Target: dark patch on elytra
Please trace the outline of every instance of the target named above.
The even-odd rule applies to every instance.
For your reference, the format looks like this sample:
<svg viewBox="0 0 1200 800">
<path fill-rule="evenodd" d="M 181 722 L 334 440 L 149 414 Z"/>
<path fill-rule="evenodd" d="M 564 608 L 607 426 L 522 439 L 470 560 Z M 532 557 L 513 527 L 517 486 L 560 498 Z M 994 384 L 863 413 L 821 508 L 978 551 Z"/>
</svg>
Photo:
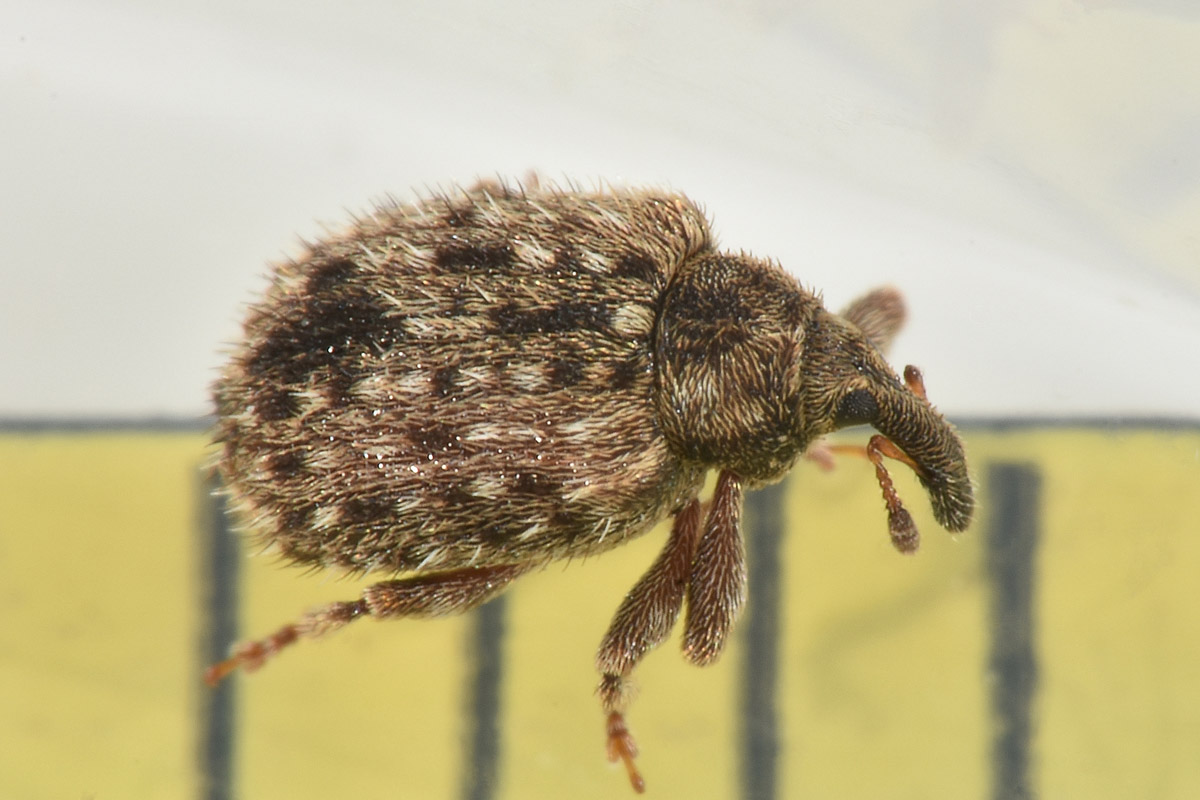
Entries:
<svg viewBox="0 0 1200 800">
<path fill-rule="evenodd" d="M 611 273 L 612 277 L 637 280 L 653 286 L 660 281 L 659 267 L 652 257 L 640 251 L 631 251 L 621 256 L 617 261 Z"/>
<path fill-rule="evenodd" d="M 493 524 L 484 526 L 477 531 L 477 536 L 485 546 L 496 548 L 503 547 L 513 539 L 512 531 L 510 527 L 500 524 Z"/>
<path fill-rule="evenodd" d="M 452 448 L 457 449 L 461 448 L 460 439 L 453 426 L 444 422 L 436 422 L 431 424 L 416 426 L 408 432 L 408 438 L 425 450 L 431 452 L 444 451 Z"/>
<path fill-rule="evenodd" d="M 406 337 L 403 316 L 389 311 L 381 299 L 363 290 L 345 287 L 341 293 L 313 296 L 292 319 L 281 320 L 253 352 L 246 365 L 251 374 L 286 385 L 302 384 L 314 372 L 323 367 L 344 371 L 364 352 L 384 353 Z"/>
<path fill-rule="evenodd" d="M 459 375 L 459 369 L 457 365 L 451 364 L 439 368 L 435 370 L 431 378 L 431 386 L 433 393 L 439 397 L 446 397 L 452 394 L 455 387 L 455 382 Z"/>
<path fill-rule="evenodd" d="M 569 546 L 585 532 L 585 523 L 582 515 L 575 511 L 561 507 L 554 510 L 549 519 L 549 525 L 554 535 L 562 537 Z"/>
<path fill-rule="evenodd" d="M 458 508 L 473 503 L 479 499 L 476 495 L 468 491 L 460 484 L 453 484 L 442 491 L 440 496 L 443 502 L 448 506 L 452 508 Z"/>
<path fill-rule="evenodd" d="M 582 361 L 568 357 L 558 357 L 550 359 L 548 363 L 550 381 L 554 389 L 566 388 L 576 385 L 584 379 L 586 364 Z"/>
<path fill-rule="evenodd" d="M 393 517 L 393 507 L 390 499 L 384 496 L 357 495 L 344 502 L 341 507 L 341 522 L 350 525 L 370 525 Z"/>
<path fill-rule="evenodd" d="M 506 269 L 513 263 L 514 251 L 508 242 L 480 245 L 463 242 L 455 242 L 438 248 L 435 254 L 435 264 L 441 270 L 447 272 L 463 272 L 479 270 L 489 272 Z"/>
<path fill-rule="evenodd" d="M 541 497 L 551 496 L 561 493 L 562 483 L 538 472 L 526 471 L 517 475 L 513 485 L 514 491 L 519 494 Z"/>
<path fill-rule="evenodd" d="M 305 287 L 306 295 L 310 297 L 317 297 L 335 293 L 342 286 L 358 271 L 358 266 L 348 258 L 339 258 L 312 267 L 309 271 Z"/>
<path fill-rule="evenodd" d="M 548 307 L 529 307 L 513 301 L 494 308 L 490 315 L 497 328 L 497 333 L 508 335 L 521 335 L 570 332 L 575 331 L 602 331 L 609 327 L 611 320 L 611 312 L 605 303 L 582 300 L 566 300 Z"/>
<path fill-rule="evenodd" d="M 624 391 L 632 388 L 640 375 L 646 372 L 648 363 L 639 355 L 618 361 L 613 363 L 609 377 L 609 386 L 616 391 Z"/>
<path fill-rule="evenodd" d="M 304 457 L 298 452 L 290 450 L 271 453 L 265 460 L 265 469 L 275 479 L 283 481 L 292 480 L 305 471 L 306 465 Z"/>
<path fill-rule="evenodd" d="M 299 408 L 299 401 L 291 392 L 284 389 L 266 389 L 263 393 L 255 398 L 254 404 L 255 412 L 259 422 L 274 422 L 290 419 L 297 415 Z"/>
<path fill-rule="evenodd" d="M 328 403 L 335 408 L 346 408 L 353 404 L 352 387 L 356 380 L 354 376 L 340 369 L 334 368 L 324 384 L 322 393 Z"/>
<path fill-rule="evenodd" d="M 290 541 L 296 541 L 295 539 L 291 539 L 289 535 L 299 533 L 310 529 L 313 517 L 317 507 L 315 503 L 302 503 L 297 505 L 289 505 L 286 511 L 282 512 L 279 517 L 279 527 L 282 537 L 279 541 L 285 546 Z"/>
<path fill-rule="evenodd" d="M 580 272 L 581 266 L 578 255 L 572 247 L 560 246 L 554 250 L 554 267 L 558 273 L 572 276 L 576 275 Z"/>
</svg>

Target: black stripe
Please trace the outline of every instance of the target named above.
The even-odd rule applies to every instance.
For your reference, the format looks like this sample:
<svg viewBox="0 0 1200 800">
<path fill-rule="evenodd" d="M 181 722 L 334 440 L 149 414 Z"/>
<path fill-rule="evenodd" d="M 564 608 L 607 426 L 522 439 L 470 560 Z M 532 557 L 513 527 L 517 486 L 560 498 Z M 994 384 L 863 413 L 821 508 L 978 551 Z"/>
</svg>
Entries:
<svg viewBox="0 0 1200 800">
<path fill-rule="evenodd" d="M 502 595 L 483 605 L 472 614 L 472 626 L 468 648 L 468 663 L 475 667 L 470 679 L 466 713 L 468 728 L 465 777 L 462 796 L 466 800 L 488 800 L 499 794 L 498 771 L 500 756 L 500 738 L 499 733 L 503 661 L 502 647 L 505 627 L 506 598 Z"/>
<path fill-rule="evenodd" d="M 241 555 L 238 539 L 230 529 L 223 497 L 214 494 L 218 484 L 216 477 L 205 476 L 198 483 L 198 559 L 200 567 L 200 618 L 199 662 L 194 676 L 196 689 L 200 692 L 198 741 L 199 747 L 200 797 L 206 800 L 227 800 L 233 796 L 235 737 L 235 680 L 224 680 L 215 688 L 206 687 L 201 678 L 201 670 L 227 656 L 231 645 L 238 638 L 239 570 Z"/>
<path fill-rule="evenodd" d="M 1036 559 L 1039 540 L 1041 477 L 1035 466 L 1024 463 L 996 463 L 986 469 L 985 487 L 990 511 L 985 537 L 987 570 L 990 578 L 992 645 L 988 666 L 992 682 L 992 713 L 995 724 L 992 751 L 993 797 L 997 800 L 1019 800 L 1036 796 L 1031 775 L 1034 726 L 1034 706 L 1038 675 L 1035 647 L 1035 623 Z"/>
<path fill-rule="evenodd" d="M 784 539 L 784 504 L 787 489 L 785 481 L 748 494 L 745 530 L 749 587 L 745 618 L 741 626 L 744 637 L 741 697 L 741 774 L 742 796 L 748 800 L 771 800 L 778 795 L 778 756 L 780 745 L 778 710 L 778 691 L 781 589 L 781 550 Z"/>
</svg>

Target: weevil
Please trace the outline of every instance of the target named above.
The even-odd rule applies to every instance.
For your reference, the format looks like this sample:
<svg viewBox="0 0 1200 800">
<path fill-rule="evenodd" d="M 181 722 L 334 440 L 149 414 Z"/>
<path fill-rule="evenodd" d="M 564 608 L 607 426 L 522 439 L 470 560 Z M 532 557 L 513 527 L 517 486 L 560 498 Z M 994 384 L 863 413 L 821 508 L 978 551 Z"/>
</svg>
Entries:
<svg viewBox="0 0 1200 800">
<path fill-rule="evenodd" d="M 635 790 L 644 789 L 626 719 L 633 670 L 646 653 L 666 639 L 684 607 L 683 654 L 694 665 L 710 664 L 720 656 L 745 598 L 746 572 L 740 522 L 744 492 L 780 480 L 802 455 L 824 455 L 822 436 L 851 425 L 872 425 L 878 432 L 866 447 L 885 498 L 892 541 L 903 552 L 917 549 L 917 529 L 893 488 L 883 457 L 908 463 L 929 495 L 935 519 L 951 532 L 967 528 L 975 502 L 960 437 L 927 400 L 919 371 L 909 366 L 902 381 L 881 355 L 904 316 L 898 293 L 875 292 L 837 315 L 775 262 L 717 250 L 706 214 L 682 193 L 638 189 L 579 190 L 491 181 L 407 203 L 388 202 L 276 268 L 266 295 L 249 310 L 243 335 L 215 387 L 217 464 L 236 513 L 246 527 L 294 563 L 390 576 L 364 590 L 360 599 L 321 607 L 264 639 L 244 644 L 205 674 L 212 685 L 239 666 L 249 672 L 299 638 L 313 637 L 361 618 L 425 617 L 466 611 L 497 595 L 521 575 L 552 562 L 608 551 L 673 517 L 667 545 L 619 606 L 596 656 L 609 759 L 623 761 Z M 717 474 L 714 497 L 702 506 L 699 492 L 709 471 Z"/>
</svg>

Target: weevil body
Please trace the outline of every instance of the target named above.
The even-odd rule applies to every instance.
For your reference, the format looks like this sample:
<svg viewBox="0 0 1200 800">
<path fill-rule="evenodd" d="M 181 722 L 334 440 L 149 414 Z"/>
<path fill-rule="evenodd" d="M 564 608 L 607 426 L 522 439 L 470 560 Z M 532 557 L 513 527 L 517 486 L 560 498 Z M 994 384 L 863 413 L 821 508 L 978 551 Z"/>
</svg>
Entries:
<svg viewBox="0 0 1200 800">
<path fill-rule="evenodd" d="M 871 424 L 880 432 L 869 449 L 879 474 L 897 547 L 915 549 L 915 529 L 892 489 L 880 456 L 899 457 L 917 470 L 940 524 L 957 532 L 969 524 L 974 499 L 962 447 L 953 429 L 928 403 L 915 369 L 901 382 L 878 351 L 898 326 L 895 295 L 883 292 L 835 316 L 775 263 L 716 251 L 706 216 L 683 194 L 637 190 L 582 192 L 485 183 L 467 191 L 378 208 L 343 234 L 312 245 L 301 259 L 279 266 L 265 298 L 249 311 L 244 337 L 215 388 L 220 471 L 238 513 L 249 529 L 297 563 L 398 575 L 367 588 L 361 599 L 321 608 L 209 670 L 212 683 L 240 665 L 249 669 L 298 637 L 315 635 L 361 616 L 390 617 L 455 613 L 485 602 L 521 574 L 550 562 L 609 550 L 673 515 L 673 529 L 664 551 L 622 603 L 597 655 L 610 757 L 623 759 L 637 788 L 633 741 L 624 724 L 630 674 L 645 653 L 665 639 L 686 604 L 684 655 L 696 664 L 718 657 L 742 603 L 746 579 L 739 522 L 744 491 L 780 479 L 817 439 L 846 425 Z M 717 492 L 706 510 L 697 496 L 708 471 L 718 471 Z"/>
</svg>

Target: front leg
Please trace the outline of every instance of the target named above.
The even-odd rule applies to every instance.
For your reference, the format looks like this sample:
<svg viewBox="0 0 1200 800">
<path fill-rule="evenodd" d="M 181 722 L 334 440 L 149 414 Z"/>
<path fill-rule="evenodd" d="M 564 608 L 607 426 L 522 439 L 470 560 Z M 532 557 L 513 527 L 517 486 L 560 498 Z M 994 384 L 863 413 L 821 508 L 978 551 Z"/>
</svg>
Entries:
<svg viewBox="0 0 1200 800">
<path fill-rule="evenodd" d="M 644 782 L 634 763 L 637 747 L 625 724 L 623 714 L 630 701 L 630 674 L 645 654 L 668 637 L 682 606 L 700 526 L 700 503 L 693 499 L 676 516 L 671 534 L 665 547 L 653 564 L 628 594 L 618 610 L 600 646 L 596 663 L 602 678 L 598 691 L 607 720 L 607 744 L 610 761 L 623 760 L 634 790 L 644 791 Z"/>
<path fill-rule="evenodd" d="M 690 571 L 687 593 L 687 611 L 683 647 L 684 656 L 694 664 L 702 666 L 714 662 L 719 656 L 746 597 L 746 573 L 745 552 L 740 527 L 744 493 L 740 476 L 725 469 L 720 474 L 713 499 Z"/>
</svg>

